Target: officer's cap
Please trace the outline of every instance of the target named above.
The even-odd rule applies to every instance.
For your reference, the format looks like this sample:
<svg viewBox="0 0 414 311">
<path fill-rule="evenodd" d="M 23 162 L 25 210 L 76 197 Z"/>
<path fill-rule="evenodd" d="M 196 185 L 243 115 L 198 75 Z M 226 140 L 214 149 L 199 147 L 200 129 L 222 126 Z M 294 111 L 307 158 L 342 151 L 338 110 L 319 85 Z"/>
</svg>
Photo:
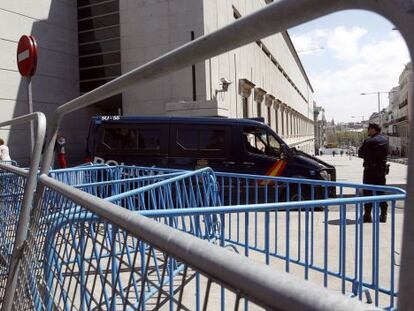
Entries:
<svg viewBox="0 0 414 311">
<path fill-rule="evenodd" d="M 378 124 L 374 123 L 369 123 L 368 128 L 369 129 L 373 129 L 378 132 L 381 132 L 381 128 Z"/>
</svg>

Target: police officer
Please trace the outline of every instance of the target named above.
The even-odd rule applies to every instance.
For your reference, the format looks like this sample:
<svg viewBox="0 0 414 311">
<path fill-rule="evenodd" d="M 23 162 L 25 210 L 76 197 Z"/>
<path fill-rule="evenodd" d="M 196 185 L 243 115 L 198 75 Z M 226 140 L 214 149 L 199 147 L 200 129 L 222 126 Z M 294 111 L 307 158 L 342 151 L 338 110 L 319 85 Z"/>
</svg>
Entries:
<svg viewBox="0 0 414 311">
<path fill-rule="evenodd" d="M 369 138 L 366 139 L 358 151 L 358 156 L 364 159 L 363 164 L 364 168 L 363 177 L 363 184 L 385 185 L 386 181 L 385 176 L 387 172 L 386 160 L 388 152 L 388 141 L 381 133 L 381 127 L 375 123 L 370 123 L 368 127 L 368 134 Z M 372 203 L 366 203 L 365 205 L 364 222 L 372 222 L 371 209 L 372 211 Z M 387 202 L 380 202 L 381 213 L 380 216 L 380 222 L 386 222 L 387 218 Z M 364 196 L 368 196 L 372 195 L 372 191 L 368 190 L 364 190 Z M 378 191 L 376 195 L 382 195 L 383 191 Z"/>
</svg>

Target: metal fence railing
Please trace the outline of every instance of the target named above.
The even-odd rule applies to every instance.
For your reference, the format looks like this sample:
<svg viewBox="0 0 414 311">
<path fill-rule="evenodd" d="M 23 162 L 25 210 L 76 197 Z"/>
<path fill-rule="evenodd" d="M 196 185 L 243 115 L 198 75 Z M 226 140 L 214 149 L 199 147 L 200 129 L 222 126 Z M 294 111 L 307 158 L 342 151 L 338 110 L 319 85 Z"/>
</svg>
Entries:
<svg viewBox="0 0 414 311">
<path fill-rule="evenodd" d="M 7 301 L 7 296 L 11 294 L 15 285 L 20 253 L 27 235 L 27 226 L 29 221 L 36 184 L 37 173 L 39 167 L 41 151 L 44 141 L 46 130 L 46 120 L 44 114 L 40 112 L 36 112 L 31 114 L 22 116 L 11 120 L 0 123 L 0 127 L 11 126 L 19 124 L 35 122 L 36 127 L 36 131 L 32 134 L 35 139 L 33 149 L 31 152 L 31 161 L 29 171 L 16 168 L 15 161 L 3 161 L 0 165 L 0 213 L 1 217 L 0 224 L 0 258 L 1 263 L 0 274 L 0 301 Z"/>
<path fill-rule="evenodd" d="M 397 225 L 401 220 L 397 207 L 402 205 L 405 198 L 405 191 L 392 187 L 277 177 L 247 175 L 230 173 L 213 173 L 208 169 L 192 172 L 163 169 L 128 166 L 111 167 L 91 166 L 91 170 L 98 169 L 102 176 L 115 179 L 71 185 L 77 188 L 105 199 L 131 211 L 141 211 L 146 215 L 182 231 L 221 245 L 268 264 L 274 264 L 280 269 L 297 274 L 329 288 L 372 301 L 378 306 L 394 308 L 396 303 L 399 266 L 395 259 L 400 251 L 401 231 Z M 380 202 L 387 202 L 389 209 L 388 231 L 381 230 L 378 211 Z M 374 223 L 363 225 L 362 216 L 365 204 L 372 204 L 374 208 Z M 65 176 L 76 175 L 78 169 L 70 169 Z M 371 190 L 374 196 L 366 197 L 362 196 L 365 190 Z"/>
<path fill-rule="evenodd" d="M 0 297 L 4 297 L 4 290 L 6 286 L 8 273 L 10 268 L 12 253 L 15 242 L 19 216 L 21 209 L 27 178 L 28 173 L 20 175 L 18 175 L 6 170 L 0 169 Z"/>
<path fill-rule="evenodd" d="M 31 222 L 27 244 L 24 250 L 13 309 L 34 309 L 39 310 L 72 309 L 137 310 L 165 308 L 171 310 L 178 308 L 187 310 L 236 309 L 238 305 L 250 305 L 265 309 L 283 309 L 310 310 L 314 308 L 325 310 L 359 310 L 364 308 L 357 301 L 343 298 L 334 293 L 322 301 L 323 292 L 321 288 L 291 276 L 285 276 L 263 265 L 253 263 L 239 255 L 186 234 L 121 207 L 93 196 L 43 175 L 39 178 L 46 190 L 41 202 L 43 207 L 36 210 Z M 299 284 L 307 295 L 297 295 L 293 289 Z"/>
</svg>

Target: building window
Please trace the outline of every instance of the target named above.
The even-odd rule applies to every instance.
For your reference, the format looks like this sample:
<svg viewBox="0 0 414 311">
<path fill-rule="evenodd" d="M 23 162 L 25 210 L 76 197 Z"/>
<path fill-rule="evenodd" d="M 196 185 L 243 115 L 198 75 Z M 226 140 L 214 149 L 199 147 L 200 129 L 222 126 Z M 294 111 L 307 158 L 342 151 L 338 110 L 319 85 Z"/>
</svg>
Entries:
<svg viewBox="0 0 414 311">
<path fill-rule="evenodd" d="M 243 118 L 247 118 L 249 117 L 248 112 L 248 98 L 246 97 L 242 97 L 243 113 Z"/>
<path fill-rule="evenodd" d="M 257 102 L 257 117 L 261 118 L 260 117 L 262 116 L 261 109 L 262 109 L 261 106 L 261 102 Z"/>
<path fill-rule="evenodd" d="M 79 76 L 79 86 L 81 94 L 88 92 L 114 79 L 122 74 L 121 69 L 120 23 L 119 6 L 119 0 L 109 0 L 105 1 L 77 0 L 78 40 Z M 122 108 L 122 96 L 116 95 L 103 101 L 98 104 L 107 114 L 116 114 L 118 110 Z"/>
<path fill-rule="evenodd" d="M 275 130 L 277 134 L 279 130 L 278 125 L 279 122 L 278 117 L 278 108 L 275 108 Z"/>
<path fill-rule="evenodd" d="M 271 125 L 271 107 L 269 106 L 267 106 L 267 116 L 269 128 Z"/>
<path fill-rule="evenodd" d="M 290 115 L 289 117 L 289 112 L 286 112 L 286 134 L 288 137 L 290 133 L 289 132 L 289 119 Z"/>
</svg>

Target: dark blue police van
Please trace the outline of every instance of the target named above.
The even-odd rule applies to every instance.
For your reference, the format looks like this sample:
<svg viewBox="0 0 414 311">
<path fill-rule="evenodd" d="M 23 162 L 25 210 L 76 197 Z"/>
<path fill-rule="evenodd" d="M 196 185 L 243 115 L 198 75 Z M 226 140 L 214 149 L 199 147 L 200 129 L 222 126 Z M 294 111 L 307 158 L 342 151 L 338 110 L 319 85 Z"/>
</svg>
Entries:
<svg viewBox="0 0 414 311">
<path fill-rule="evenodd" d="M 95 163 L 124 164 L 182 169 L 195 169 L 208 166 L 217 171 L 242 173 L 260 175 L 293 177 L 336 181 L 336 173 L 334 167 L 295 148 L 290 148 L 272 129 L 262 122 L 249 119 L 237 119 L 205 117 L 137 117 L 100 116 L 92 118 L 87 139 L 87 158 Z"/>
</svg>

